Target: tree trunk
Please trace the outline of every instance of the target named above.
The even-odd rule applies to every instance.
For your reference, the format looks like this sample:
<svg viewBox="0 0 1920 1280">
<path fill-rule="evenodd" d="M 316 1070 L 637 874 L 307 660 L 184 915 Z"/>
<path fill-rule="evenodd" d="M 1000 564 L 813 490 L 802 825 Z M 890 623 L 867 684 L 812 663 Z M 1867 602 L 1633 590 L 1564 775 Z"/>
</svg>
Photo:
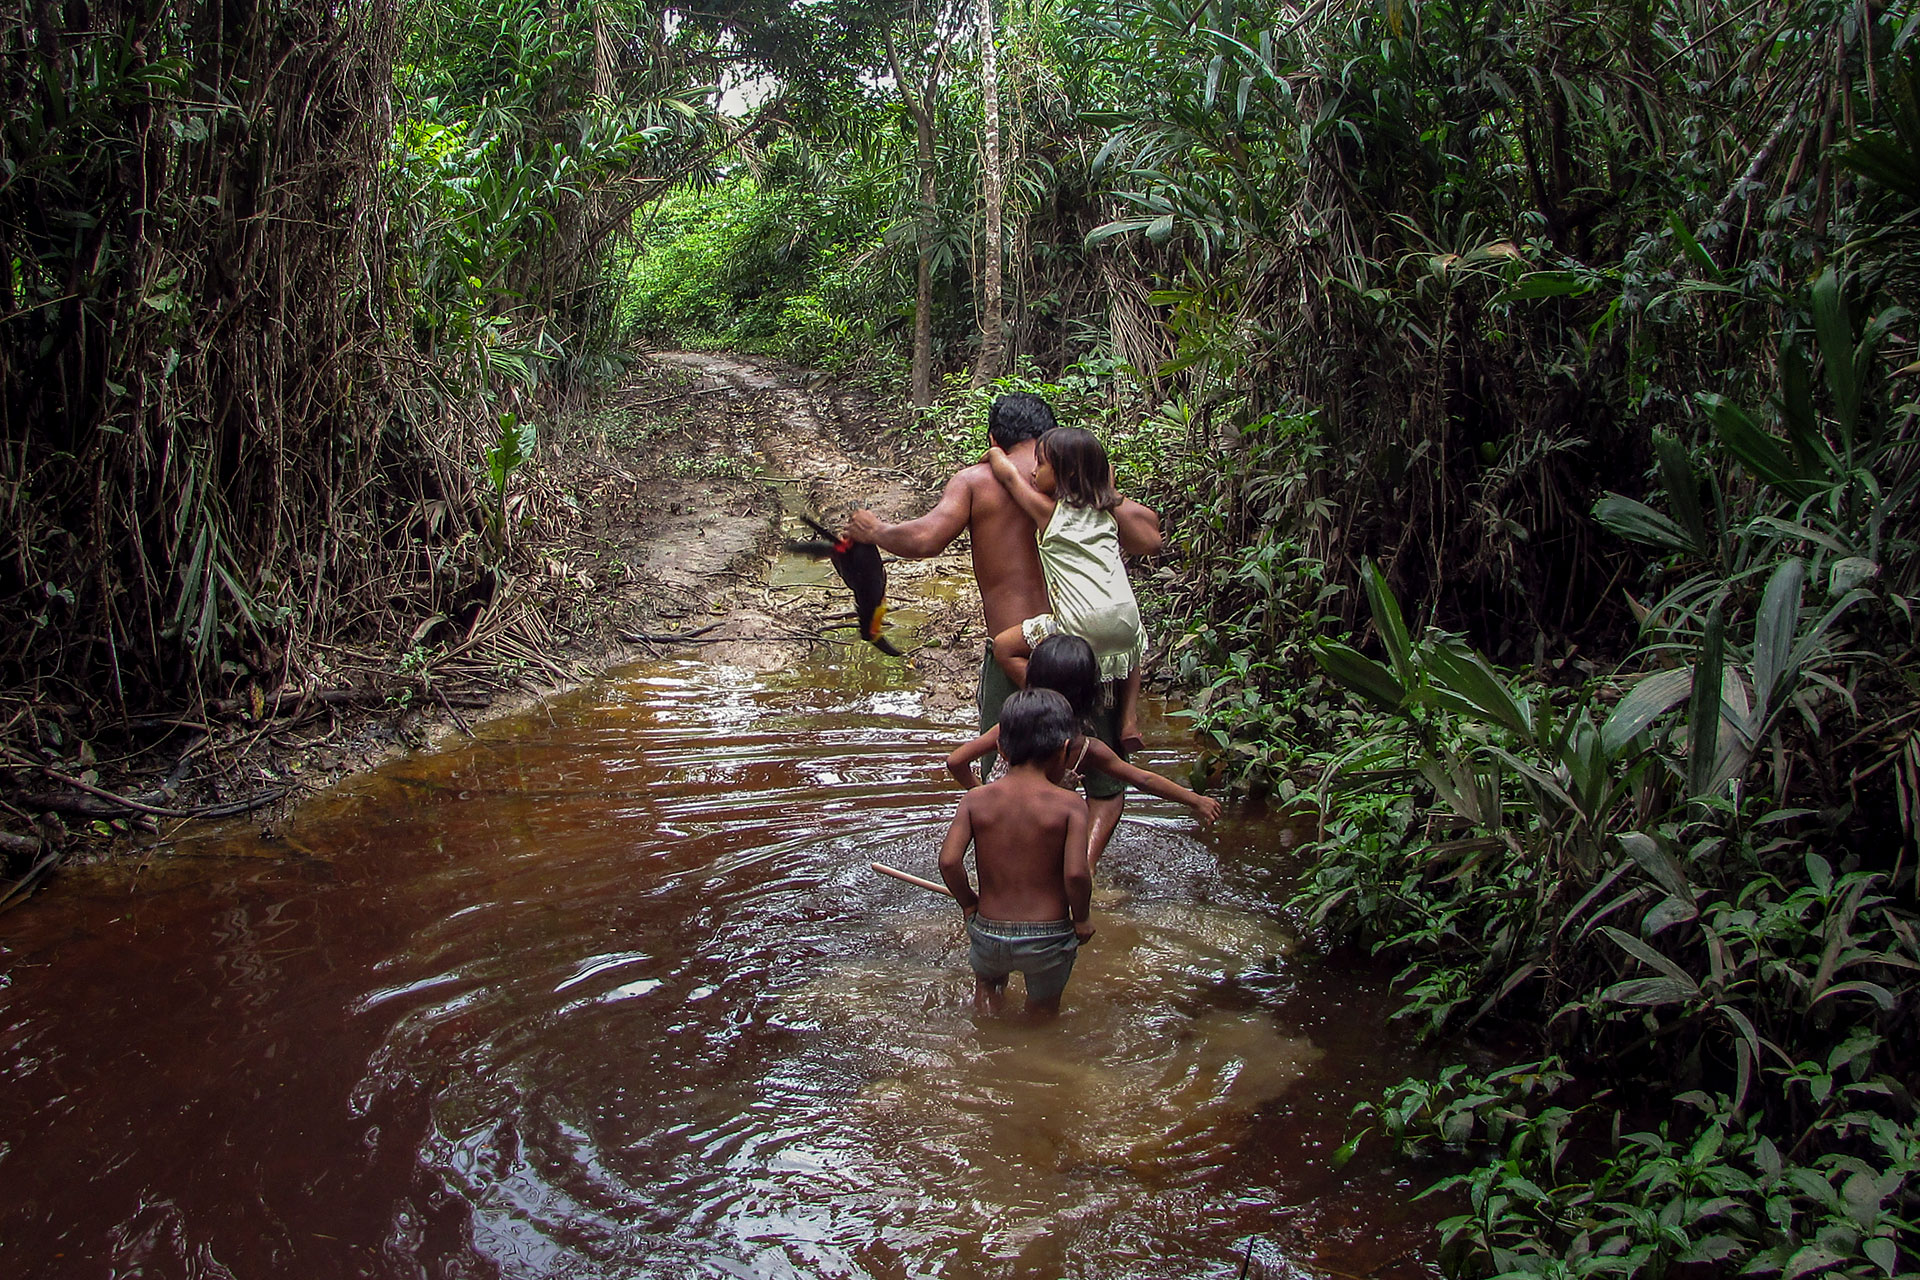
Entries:
<svg viewBox="0 0 1920 1280">
<path fill-rule="evenodd" d="M 985 228 L 982 275 L 979 296 L 981 341 L 970 385 L 978 388 L 1000 375 L 1004 349 L 1003 282 L 1003 213 L 1005 176 L 1002 165 L 996 36 L 991 0 L 978 0 L 982 105 L 981 162 Z"/>
<path fill-rule="evenodd" d="M 884 31 L 884 45 L 888 63 L 904 105 L 915 125 L 920 204 L 916 224 L 916 299 L 910 396 L 914 408 L 929 408 L 934 401 L 932 355 L 932 265 L 937 227 L 937 156 L 935 148 L 934 113 L 940 67 L 944 63 L 945 43 L 920 86 L 913 85 L 903 72 L 891 29 Z"/>
</svg>

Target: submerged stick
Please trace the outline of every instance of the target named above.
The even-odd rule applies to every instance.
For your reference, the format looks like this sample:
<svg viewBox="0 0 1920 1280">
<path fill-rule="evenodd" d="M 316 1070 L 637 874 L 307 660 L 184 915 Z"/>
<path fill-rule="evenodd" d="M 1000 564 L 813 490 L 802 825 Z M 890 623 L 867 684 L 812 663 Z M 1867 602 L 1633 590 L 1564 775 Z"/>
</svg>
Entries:
<svg viewBox="0 0 1920 1280">
<path fill-rule="evenodd" d="M 872 870 L 883 875 L 889 876 L 924 889 L 947 896 L 952 897 L 951 890 L 941 884 L 919 877 L 882 863 L 873 862 L 869 864 Z"/>
</svg>

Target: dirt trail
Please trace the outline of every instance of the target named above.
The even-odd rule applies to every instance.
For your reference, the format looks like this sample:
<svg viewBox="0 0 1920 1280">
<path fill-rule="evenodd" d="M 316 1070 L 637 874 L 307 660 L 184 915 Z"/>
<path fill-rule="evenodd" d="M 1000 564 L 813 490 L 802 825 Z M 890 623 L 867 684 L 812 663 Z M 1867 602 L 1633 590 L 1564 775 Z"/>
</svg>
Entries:
<svg viewBox="0 0 1920 1280">
<path fill-rule="evenodd" d="M 668 504 L 679 518 L 648 531 L 637 558 L 655 584 L 708 596 L 707 612 L 718 624 L 698 638 L 714 660 L 764 670 L 787 666 L 804 650 L 822 643 L 858 643 L 847 630 L 821 631 L 851 600 L 831 575 L 820 575 L 831 586 L 773 582 L 769 572 L 784 541 L 813 537 L 797 517 L 806 511 L 836 529 L 855 505 L 870 506 L 893 519 L 918 514 L 934 501 L 929 477 L 919 476 L 892 457 L 892 442 L 876 429 L 871 406 L 843 391 L 806 385 L 771 363 L 731 354 L 676 352 L 653 355 L 654 364 L 696 375 L 687 395 L 687 432 L 715 448 L 756 456 L 762 472 L 746 481 L 760 490 L 743 511 L 739 483 L 680 484 Z M 890 601 L 908 603 L 925 618 L 906 657 L 926 682 L 930 706 L 945 710 L 971 701 L 974 668 L 984 633 L 963 539 L 942 556 L 926 561 L 887 560 Z M 733 430 L 714 430 L 716 415 L 732 419 Z"/>
</svg>

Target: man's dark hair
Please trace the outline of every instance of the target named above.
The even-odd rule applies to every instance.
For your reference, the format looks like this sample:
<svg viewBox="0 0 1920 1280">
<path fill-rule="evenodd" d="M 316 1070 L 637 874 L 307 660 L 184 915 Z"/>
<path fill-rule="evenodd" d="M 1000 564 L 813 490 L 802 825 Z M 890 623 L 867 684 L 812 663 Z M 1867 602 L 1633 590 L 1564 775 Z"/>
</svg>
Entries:
<svg viewBox="0 0 1920 1280">
<path fill-rule="evenodd" d="M 1011 767 L 1047 759 L 1069 742 L 1073 734 L 1074 716 L 1067 699 L 1053 690 L 1030 688 L 1016 691 L 1005 700 L 999 719 L 999 750 Z"/>
<path fill-rule="evenodd" d="M 1057 425 L 1053 412 L 1047 402 L 1037 394 L 1022 392 L 1009 392 L 996 397 L 989 409 L 989 434 L 993 443 L 1003 449 L 1010 449 L 1020 442 L 1036 439 Z"/>
</svg>

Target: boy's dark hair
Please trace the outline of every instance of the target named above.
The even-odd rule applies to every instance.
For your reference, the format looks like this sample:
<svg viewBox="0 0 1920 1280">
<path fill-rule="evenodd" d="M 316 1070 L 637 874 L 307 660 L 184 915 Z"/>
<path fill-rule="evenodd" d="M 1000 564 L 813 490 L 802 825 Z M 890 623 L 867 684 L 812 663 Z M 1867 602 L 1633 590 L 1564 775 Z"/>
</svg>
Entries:
<svg viewBox="0 0 1920 1280">
<path fill-rule="evenodd" d="M 1011 767 L 1049 758 L 1072 739 L 1075 718 L 1066 697 L 1052 690 L 1029 688 L 1016 691 L 1005 700 L 999 719 L 999 750 Z"/>
<path fill-rule="evenodd" d="M 1121 503 L 1112 482 L 1111 467 L 1106 450 L 1094 434 L 1081 428 L 1059 427 L 1047 433 L 1041 440 L 1039 448 L 1053 469 L 1055 481 L 1054 498 L 1071 506 L 1111 511 Z"/>
<path fill-rule="evenodd" d="M 1065 697 L 1076 719 L 1084 719 L 1094 710 L 1102 690 L 1098 664 L 1092 646 L 1083 638 L 1065 634 L 1046 636 L 1033 650 L 1028 670 L 1028 688 L 1056 691 Z"/>
<path fill-rule="evenodd" d="M 1003 449 L 1010 449 L 1020 442 L 1036 439 L 1057 426 L 1057 421 L 1049 404 L 1040 395 L 1024 392 L 1009 392 L 995 398 L 989 408 L 989 435 L 992 442 Z"/>
</svg>

